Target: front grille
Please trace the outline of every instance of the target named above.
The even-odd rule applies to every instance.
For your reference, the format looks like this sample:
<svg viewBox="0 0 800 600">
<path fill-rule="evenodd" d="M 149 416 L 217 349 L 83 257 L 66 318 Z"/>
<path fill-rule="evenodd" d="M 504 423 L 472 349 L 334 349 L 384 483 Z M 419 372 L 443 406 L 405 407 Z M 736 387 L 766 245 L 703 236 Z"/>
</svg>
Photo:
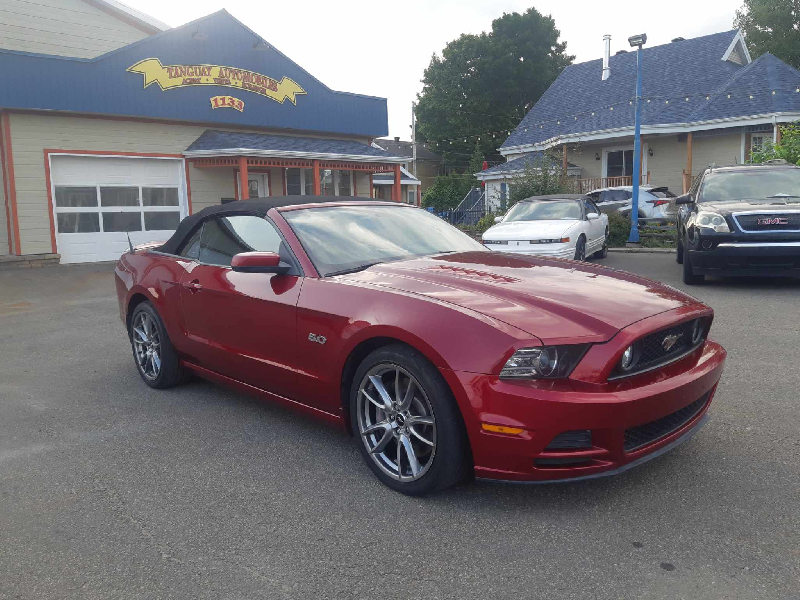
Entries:
<svg viewBox="0 0 800 600">
<path fill-rule="evenodd" d="M 703 343 L 704 335 L 698 344 L 692 344 L 692 333 L 695 319 L 651 334 L 634 343 L 635 353 L 635 361 L 632 367 L 627 371 L 623 371 L 619 364 L 608 379 L 615 379 L 645 372 L 666 364 L 686 354 Z M 668 341 L 668 337 L 672 344 L 671 346 Z"/>
<path fill-rule="evenodd" d="M 624 451 L 630 452 L 654 442 L 680 429 L 701 411 L 707 402 L 709 393 L 705 393 L 702 397 L 685 407 L 666 416 L 648 423 L 625 430 L 624 435 Z"/>
<path fill-rule="evenodd" d="M 800 213 L 755 213 L 735 214 L 734 219 L 743 231 L 750 232 L 783 231 L 800 231 Z"/>
<path fill-rule="evenodd" d="M 560 433 L 546 446 L 545 451 L 556 450 L 570 450 L 591 448 L 592 444 L 591 439 L 591 430 L 574 430 Z"/>
</svg>

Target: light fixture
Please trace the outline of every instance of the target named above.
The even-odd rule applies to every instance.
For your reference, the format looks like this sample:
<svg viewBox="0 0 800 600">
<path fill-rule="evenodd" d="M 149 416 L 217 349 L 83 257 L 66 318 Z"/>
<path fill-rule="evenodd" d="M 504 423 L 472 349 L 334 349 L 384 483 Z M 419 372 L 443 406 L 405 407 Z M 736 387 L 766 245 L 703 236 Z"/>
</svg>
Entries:
<svg viewBox="0 0 800 600">
<path fill-rule="evenodd" d="M 652 148 L 649 148 L 648 151 L 648 155 L 649 157 L 653 157 L 654 154 Z"/>
<path fill-rule="evenodd" d="M 199 41 L 207 41 L 209 36 L 205 33 L 200 31 L 199 26 L 198 29 L 192 34 L 192 38 Z"/>
<path fill-rule="evenodd" d="M 267 44 L 263 38 L 259 38 L 259 40 L 253 45 L 253 49 L 261 51 L 264 51 L 269 49 L 269 45 Z"/>
<path fill-rule="evenodd" d="M 637 47 L 646 44 L 647 40 L 647 35 L 643 33 L 629 37 L 628 40 L 631 47 Z"/>
<path fill-rule="evenodd" d="M 595 160 L 598 161 L 600 160 L 600 155 L 597 151 L 595 154 Z"/>
</svg>

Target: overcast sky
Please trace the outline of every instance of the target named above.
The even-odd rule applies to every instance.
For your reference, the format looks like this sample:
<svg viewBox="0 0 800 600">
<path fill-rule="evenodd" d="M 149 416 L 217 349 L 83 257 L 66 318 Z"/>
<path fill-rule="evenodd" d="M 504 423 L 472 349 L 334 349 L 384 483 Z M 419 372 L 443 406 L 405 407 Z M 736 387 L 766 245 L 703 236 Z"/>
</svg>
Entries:
<svg viewBox="0 0 800 600">
<path fill-rule="evenodd" d="M 408 0 L 392 3 L 375 0 L 340 0 L 334 3 L 318 0 L 281 1 L 227 0 L 122 0 L 173 27 L 224 8 L 332 89 L 388 98 L 389 135 L 410 139 L 411 103 L 421 89 L 420 81 L 433 53 L 440 54 L 446 43 L 464 33 L 476 33 L 491 30 L 491 21 L 506 12 L 522 12 L 533 4 L 542 14 L 552 14 L 570 53 L 576 55 L 576 63 L 602 57 L 602 35 L 612 34 L 612 53 L 628 47 L 627 36 L 643 32 L 648 34 L 648 46 L 663 44 L 678 36 L 689 38 L 731 29 L 736 9 L 742 4 L 741 0 L 592 1 L 578 0 Z"/>
</svg>

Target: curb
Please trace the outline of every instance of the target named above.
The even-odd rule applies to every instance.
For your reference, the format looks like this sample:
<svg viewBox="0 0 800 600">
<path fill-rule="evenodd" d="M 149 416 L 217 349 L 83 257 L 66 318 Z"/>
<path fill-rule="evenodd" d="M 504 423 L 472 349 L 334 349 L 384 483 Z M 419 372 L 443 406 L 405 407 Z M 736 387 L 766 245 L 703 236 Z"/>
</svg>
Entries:
<svg viewBox="0 0 800 600">
<path fill-rule="evenodd" d="M 608 248 L 608 252 L 625 253 L 641 253 L 664 254 L 675 254 L 677 249 L 671 248 Z"/>
</svg>

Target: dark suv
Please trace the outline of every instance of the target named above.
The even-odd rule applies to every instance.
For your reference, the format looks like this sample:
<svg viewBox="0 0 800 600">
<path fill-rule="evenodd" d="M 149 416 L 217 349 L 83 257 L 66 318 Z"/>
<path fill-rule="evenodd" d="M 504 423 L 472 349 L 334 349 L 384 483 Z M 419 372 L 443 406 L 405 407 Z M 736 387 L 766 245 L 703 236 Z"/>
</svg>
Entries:
<svg viewBox="0 0 800 600">
<path fill-rule="evenodd" d="M 800 276 L 800 166 L 789 165 L 783 160 L 768 163 L 715 168 L 709 168 L 696 178 L 689 192 L 675 199 L 680 208 L 677 221 L 678 233 L 677 263 L 683 264 L 683 281 L 688 284 L 701 283 L 706 275 L 733 276 Z"/>
</svg>

